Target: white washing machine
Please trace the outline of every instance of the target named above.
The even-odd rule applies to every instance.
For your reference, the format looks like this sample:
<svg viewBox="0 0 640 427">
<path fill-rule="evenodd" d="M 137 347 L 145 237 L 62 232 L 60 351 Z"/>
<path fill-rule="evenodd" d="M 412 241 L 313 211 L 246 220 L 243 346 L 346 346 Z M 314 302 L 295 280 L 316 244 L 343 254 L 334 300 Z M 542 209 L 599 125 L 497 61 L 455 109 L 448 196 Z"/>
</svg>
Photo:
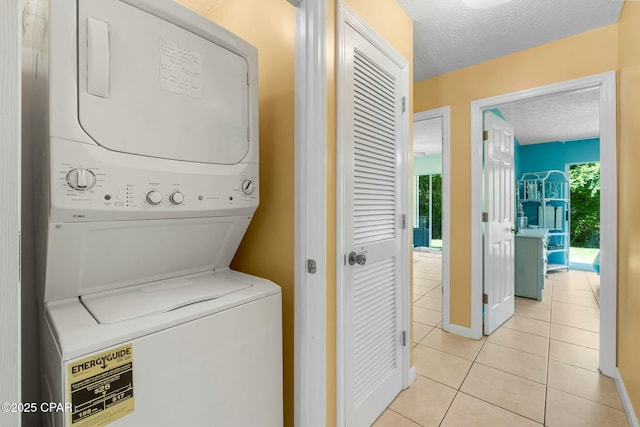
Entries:
<svg viewBox="0 0 640 427">
<path fill-rule="evenodd" d="M 45 414 L 45 426 L 173 427 L 177 426 L 266 427 L 282 426 L 281 289 L 270 281 L 230 270 L 230 263 L 258 205 L 258 150 L 257 51 L 252 45 L 171 0 L 84 0 L 37 2 L 46 12 L 48 33 L 34 43 L 32 93 L 27 95 L 41 100 L 43 136 L 39 143 L 39 180 L 38 263 L 44 401 L 61 404 L 63 409 Z"/>
</svg>

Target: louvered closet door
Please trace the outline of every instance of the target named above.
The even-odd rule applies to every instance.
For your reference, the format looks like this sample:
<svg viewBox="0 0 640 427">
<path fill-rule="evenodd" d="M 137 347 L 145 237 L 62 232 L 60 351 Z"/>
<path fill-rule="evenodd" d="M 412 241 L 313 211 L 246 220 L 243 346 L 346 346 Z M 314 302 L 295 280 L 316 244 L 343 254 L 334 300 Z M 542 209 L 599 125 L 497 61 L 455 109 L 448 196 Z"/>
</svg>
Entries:
<svg viewBox="0 0 640 427">
<path fill-rule="evenodd" d="M 345 42 L 347 68 L 345 90 L 350 108 L 344 108 L 348 118 L 344 137 L 345 181 L 345 216 L 347 257 L 345 290 L 346 322 L 346 388 L 346 426 L 370 426 L 402 388 L 402 318 L 399 283 L 401 242 L 399 165 L 400 161 L 399 144 L 401 136 L 402 98 L 401 70 L 375 47 L 350 27 L 346 26 Z M 348 259 L 350 251 L 367 257 L 364 266 L 357 262 L 351 265 Z"/>
</svg>

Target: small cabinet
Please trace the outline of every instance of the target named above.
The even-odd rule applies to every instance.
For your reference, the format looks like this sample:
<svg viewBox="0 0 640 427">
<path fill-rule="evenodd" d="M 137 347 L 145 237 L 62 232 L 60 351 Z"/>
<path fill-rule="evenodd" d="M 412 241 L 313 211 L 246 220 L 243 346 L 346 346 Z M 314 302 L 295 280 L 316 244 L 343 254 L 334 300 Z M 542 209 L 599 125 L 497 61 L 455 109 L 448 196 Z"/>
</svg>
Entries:
<svg viewBox="0 0 640 427">
<path fill-rule="evenodd" d="M 534 230 L 523 230 L 515 236 L 515 295 L 518 296 L 541 300 L 547 268 L 547 255 L 548 231 L 544 229 L 538 229 Z"/>
</svg>

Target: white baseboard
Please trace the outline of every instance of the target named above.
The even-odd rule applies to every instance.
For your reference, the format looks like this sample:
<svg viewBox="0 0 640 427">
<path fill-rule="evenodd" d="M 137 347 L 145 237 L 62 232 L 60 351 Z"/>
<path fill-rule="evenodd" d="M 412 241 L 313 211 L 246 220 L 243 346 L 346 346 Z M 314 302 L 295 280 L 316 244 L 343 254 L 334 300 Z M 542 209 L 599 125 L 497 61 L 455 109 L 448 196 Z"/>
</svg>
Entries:
<svg viewBox="0 0 640 427">
<path fill-rule="evenodd" d="M 408 374 L 408 381 L 405 387 L 403 388 L 406 389 L 408 388 L 416 381 L 417 377 L 417 371 L 415 366 L 414 366 L 410 368 Z"/>
<path fill-rule="evenodd" d="M 622 378 L 620 372 L 616 366 L 615 371 L 615 379 L 618 390 L 621 397 L 622 403 L 626 413 L 629 423 L 631 427 L 640 427 L 638 420 L 628 394 Z"/>
<path fill-rule="evenodd" d="M 479 338 L 472 328 L 465 327 L 445 322 L 444 321 L 442 329 L 446 332 L 454 333 L 455 334 L 472 339 L 479 339 L 483 336 L 480 334 Z"/>
</svg>

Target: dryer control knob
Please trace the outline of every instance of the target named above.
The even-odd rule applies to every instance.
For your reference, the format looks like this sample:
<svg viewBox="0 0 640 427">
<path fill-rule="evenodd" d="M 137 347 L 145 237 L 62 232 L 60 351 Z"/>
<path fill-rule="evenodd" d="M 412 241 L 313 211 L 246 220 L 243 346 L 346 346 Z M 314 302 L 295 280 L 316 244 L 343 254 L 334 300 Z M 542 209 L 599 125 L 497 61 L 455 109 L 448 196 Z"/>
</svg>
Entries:
<svg viewBox="0 0 640 427">
<path fill-rule="evenodd" d="M 247 195 L 251 195 L 255 190 L 255 184 L 252 180 L 246 179 L 242 181 L 241 188 L 243 192 L 243 193 Z"/>
<path fill-rule="evenodd" d="M 153 205 L 157 205 L 161 203 L 162 201 L 162 194 L 158 191 L 153 190 L 149 192 L 148 192 L 146 196 L 146 199 L 149 204 Z"/>
<path fill-rule="evenodd" d="M 175 205 L 179 205 L 183 203 L 184 201 L 184 196 L 181 192 L 177 191 L 170 195 L 170 202 Z"/>
<path fill-rule="evenodd" d="M 68 172 L 66 177 L 67 183 L 70 187 L 76 190 L 81 191 L 85 191 L 93 188 L 96 182 L 96 178 L 94 174 L 91 170 L 83 168 L 75 168 Z"/>
</svg>

